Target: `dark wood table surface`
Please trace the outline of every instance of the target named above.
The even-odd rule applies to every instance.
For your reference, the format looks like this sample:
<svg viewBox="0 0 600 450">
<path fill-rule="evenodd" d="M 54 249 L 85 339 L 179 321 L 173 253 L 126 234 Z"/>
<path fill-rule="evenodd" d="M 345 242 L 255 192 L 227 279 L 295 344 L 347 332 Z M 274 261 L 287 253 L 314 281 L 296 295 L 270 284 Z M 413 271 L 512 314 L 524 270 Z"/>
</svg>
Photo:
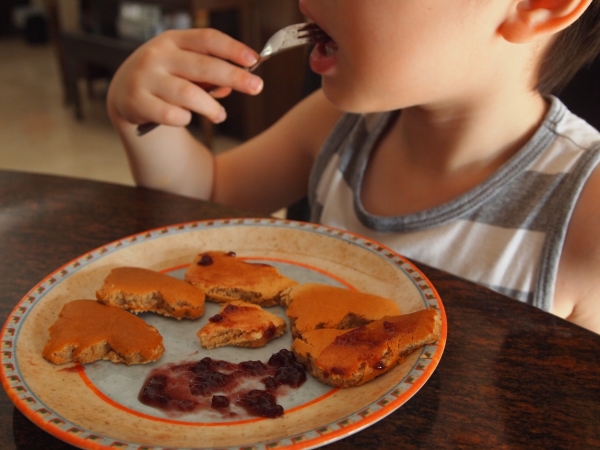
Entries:
<svg viewBox="0 0 600 450">
<path fill-rule="evenodd" d="M 579 449 L 600 447 L 600 336 L 551 315 L 435 269 L 419 265 L 438 290 L 445 306 L 448 323 L 447 344 L 439 366 L 421 390 L 397 411 L 369 428 L 327 446 L 331 449 L 466 448 L 560 448 Z M 75 179 L 0 170 L 0 318 L 3 324 L 18 301 L 38 282 L 62 265 L 99 246 L 145 230 L 183 222 L 219 218 L 260 216 L 248 212 L 144 189 Z M 64 449 L 73 448 L 40 429 L 15 408 L 4 392 L 0 389 L 0 449 Z"/>
</svg>

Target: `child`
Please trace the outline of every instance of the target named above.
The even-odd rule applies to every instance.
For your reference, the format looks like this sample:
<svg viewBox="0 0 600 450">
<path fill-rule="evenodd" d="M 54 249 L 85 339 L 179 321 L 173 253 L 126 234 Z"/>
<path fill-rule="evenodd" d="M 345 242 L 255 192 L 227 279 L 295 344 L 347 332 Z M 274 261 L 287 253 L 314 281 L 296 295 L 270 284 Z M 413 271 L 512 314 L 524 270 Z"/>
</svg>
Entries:
<svg viewBox="0 0 600 450">
<path fill-rule="evenodd" d="M 237 66 L 251 66 L 258 56 L 254 50 L 214 30 L 201 29 L 167 32 L 143 45 L 121 66 L 110 86 L 107 105 L 109 114 L 124 143 L 137 184 L 262 212 L 273 212 L 309 194 L 313 220 L 368 236 L 415 260 L 446 270 L 558 315 L 600 333 L 600 209 L 596 204 L 600 194 L 600 134 L 568 111 L 559 100 L 549 95 L 600 50 L 600 0 L 456 0 L 448 3 L 425 0 L 300 0 L 301 11 L 333 38 L 314 47 L 310 61 L 312 69 L 322 76 L 322 89 L 302 101 L 269 130 L 230 151 L 215 157 L 185 130 L 192 110 L 219 124 L 227 115 L 216 100 L 235 90 L 253 95 L 263 90 L 261 79 Z M 144 137 L 135 136 L 136 125 L 147 122 L 164 124 Z M 223 87 L 209 94 L 195 84 L 202 82 Z"/>
</svg>

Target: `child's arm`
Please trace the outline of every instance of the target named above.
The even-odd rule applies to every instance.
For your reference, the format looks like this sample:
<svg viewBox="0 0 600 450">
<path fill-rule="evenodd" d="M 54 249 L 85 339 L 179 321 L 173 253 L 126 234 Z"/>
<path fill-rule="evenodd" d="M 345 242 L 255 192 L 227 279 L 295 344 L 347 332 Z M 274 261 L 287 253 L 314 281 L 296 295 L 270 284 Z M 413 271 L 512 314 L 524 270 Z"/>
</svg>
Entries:
<svg viewBox="0 0 600 450">
<path fill-rule="evenodd" d="M 568 229 L 566 240 L 561 257 L 557 279 L 553 312 L 560 316 L 581 326 L 600 334 L 600 209 L 597 202 L 600 197 L 600 166 L 594 172 L 586 184 L 579 199 Z"/>
<path fill-rule="evenodd" d="M 252 49 L 216 30 L 204 29 L 193 29 L 182 31 L 170 31 L 163 33 L 140 47 L 123 63 L 112 80 L 108 93 L 107 108 L 109 115 L 125 146 L 135 180 L 140 185 L 208 199 L 212 188 L 212 156 L 208 150 L 190 135 L 184 127 L 191 119 L 191 110 L 203 115 L 215 122 L 219 122 L 225 119 L 223 108 L 214 98 L 195 83 L 208 83 L 224 87 L 212 93 L 216 96 L 227 95 L 232 88 L 250 94 L 258 93 L 262 87 L 261 79 L 238 67 L 251 65 L 258 56 Z M 172 126 L 162 126 L 143 137 L 136 136 L 136 126 L 147 121 Z"/>
<path fill-rule="evenodd" d="M 262 88 L 262 81 L 236 65 L 250 65 L 257 55 L 248 47 L 215 30 L 195 30 L 165 32 L 139 48 L 120 68 L 111 82 L 107 103 L 109 114 L 125 146 L 135 180 L 138 185 L 269 213 L 288 205 L 305 195 L 309 173 L 315 155 L 341 113 L 318 92 L 299 104 L 270 129 L 236 149 L 228 151 L 216 158 L 182 126 L 190 121 L 190 109 L 218 122 L 222 119 L 222 107 L 213 97 L 227 95 L 232 88 L 248 94 L 258 93 Z M 136 125 L 145 122 L 166 123 L 141 138 L 136 135 Z M 224 87 L 209 94 L 194 83 L 209 83 Z M 252 80 L 258 80 L 258 87 L 252 88 Z"/>
<path fill-rule="evenodd" d="M 234 149 L 223 153 L 215 158 L 215 178 L 212 199 L 217 202 L 270 213 L 287 206 L 300 199 L 307 194 L 309 176 L 315 157 L 334 126 L 343 113 L 330 104 L 321 91 L 317 91 L 294 107 L 274 125 L 263 133 Z"/>
</svg>

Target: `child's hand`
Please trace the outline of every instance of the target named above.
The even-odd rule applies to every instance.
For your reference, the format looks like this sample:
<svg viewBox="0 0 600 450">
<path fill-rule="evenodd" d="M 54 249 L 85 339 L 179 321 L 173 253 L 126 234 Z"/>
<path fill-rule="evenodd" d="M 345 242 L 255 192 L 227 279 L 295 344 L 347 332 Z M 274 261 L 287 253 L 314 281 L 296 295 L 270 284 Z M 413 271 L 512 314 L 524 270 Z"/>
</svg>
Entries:
<svg viewBox="0 0 600 450">
<path fill-rule="evenodd" d="M 191 111 L 205 116 L 216 124 L 226 119 L 225 109 L 214 99 L 229 95 L 232 89 L 249 94 L 258 94 L 264 85 L 261 79 L 241 68 L 251 66 L 258 58 L 257 53 L 249 47 L 214 29 L 191 29 L 164 32 L 141 46 L 123 63 L 112 80 L 108 94 L 107 106 L 112 122 L 138 124 L 149 122 L 175 126 L 185 126 L 191 121 Z M 212 85 L 220 87 L 208 93 L 202 86 Z"/>
</svg>

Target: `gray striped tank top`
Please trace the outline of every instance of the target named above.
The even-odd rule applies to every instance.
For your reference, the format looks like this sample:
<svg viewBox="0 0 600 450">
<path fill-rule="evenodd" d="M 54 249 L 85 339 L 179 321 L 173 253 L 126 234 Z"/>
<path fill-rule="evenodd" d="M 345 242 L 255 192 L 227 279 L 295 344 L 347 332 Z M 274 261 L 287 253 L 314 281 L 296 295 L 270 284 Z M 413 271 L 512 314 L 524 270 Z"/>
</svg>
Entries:
<svg viewBox="0 0 600 450">
<path fill-rule="evenodd" d="M 384 217 L 369 214 L 360 202 L 360 191 L 364 173 L 371 151 L 393 114 L 366 115 L 346 114 L 338 123 L 319 154 L 310 179 L 311 221 L 347 230 L 375 240 L 409 258 L 460 276 L 547 311 L 551 310 L 558 264 L 569 221 L 583 185 L 600 160 L 600 133 L 568 110 L 556 97 L 550 97 L 551 107 L 542 125 L 529 142 L 492 176 L 478 186 L 449 202 L 427 210 L 408 215 Z"/>
</svg>

